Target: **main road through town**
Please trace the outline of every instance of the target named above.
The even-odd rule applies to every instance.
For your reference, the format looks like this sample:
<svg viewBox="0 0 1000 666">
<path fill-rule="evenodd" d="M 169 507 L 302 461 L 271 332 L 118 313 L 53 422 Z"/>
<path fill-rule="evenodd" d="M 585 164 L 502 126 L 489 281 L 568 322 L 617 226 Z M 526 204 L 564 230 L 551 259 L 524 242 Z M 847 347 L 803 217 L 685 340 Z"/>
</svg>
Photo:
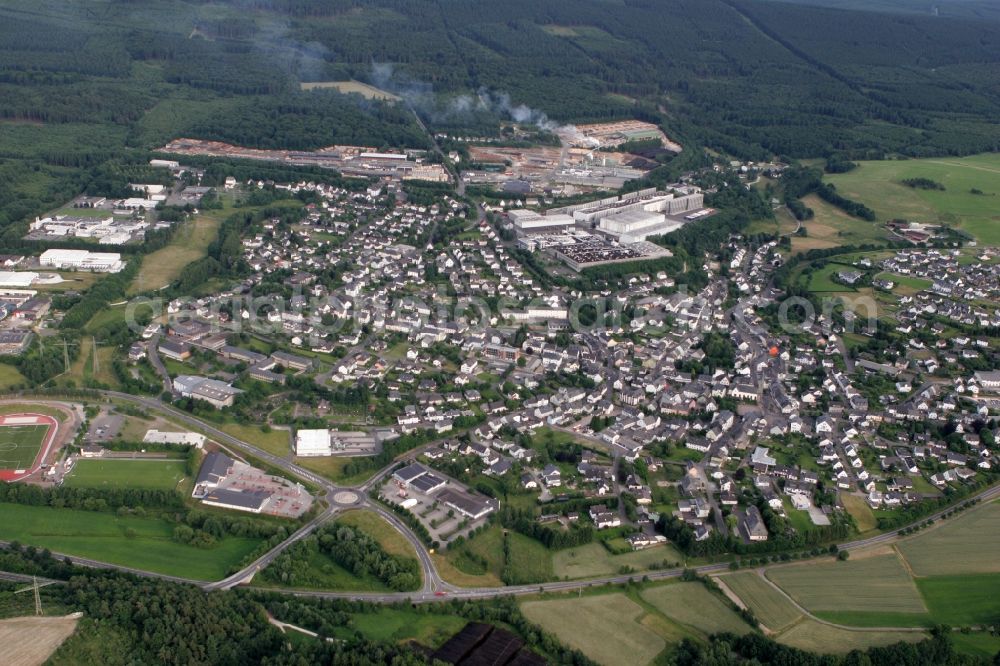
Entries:
<svg viewBox="0 0 1000 666">
<path fill-rule="evenodd" d="M 309 535 L 319 526 L 341 512 L 362 507 L 377 513 L 410 541 L 421 562 L 423 584 L 418 591 L 407 593 L 377 593 L 271 590 L 304 597 L 339 598 L 388 603 L 405 601 L 422 602 L 445 600 L 450 598 L 477 599 L 501 596 L 578 590 L 608 584 L 619 584 L 641 580 L 662 580 L 682 576 L 684 569 L 678 568 L 572 581 L 560 581 L 531 585 L 472 588 L 459 588 L 443 581 L 422 541 L 394 514 L 368 497 L 367 492 L 391 467 L 382 468 L 372 479 L 356 487 L 339 486 L 283 458 L 272 454 L 227 433 L 189 414 L 164 403 L 158 399 L 111 391 L 99 391 L 106 398 L 128 402 L 162 413 L 207 434 L 224 446 L 239 450 L 320 488 L 327 507 L 282 542 L 237 572 L 222 580 L 209 582 L 165 575 L 61 553 L 52 553 L 59 558 L 65 557 L 82 566 L 115 569 L 141 576 L 157 578 L 196 585 L 207 590 L 223 590 L 250 583 L 255 574 L 274 561 L 282 551 Z M 868 538 L 840 544 L 840 550 L 857 550 L 899 539 L 905 527 Z M 1000 485 L 994 485 L 967 499 L 987 501 L 1000 497 Z M 729 564 L 717 563 L 693 568 L 700 574 L 712 574 L 728 570 Z M 915 521 L 914 525 L 941 518 L 951 508 L 946 508 Z M 6 580 L 24 580 L 14 575 Z M 7 574 L 0 572 L 0 580 Z"/>
</svg>

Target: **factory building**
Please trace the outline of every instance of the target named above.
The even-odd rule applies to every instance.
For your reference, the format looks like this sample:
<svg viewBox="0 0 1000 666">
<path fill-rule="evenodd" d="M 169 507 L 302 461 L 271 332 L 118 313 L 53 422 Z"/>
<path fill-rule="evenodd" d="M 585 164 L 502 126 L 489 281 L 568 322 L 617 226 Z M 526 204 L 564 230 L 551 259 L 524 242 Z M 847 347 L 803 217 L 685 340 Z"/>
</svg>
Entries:
<svg viewBox="0 0 1000 666">
<path fill-rule="evenodd" d="M 39 262 L 42 267 L 70 270 L 117 273 L 123 269 L 125 265 L 119 253 L 107 253 L 91 252 L 86 250 L 64 249 L 50 249 L 42 253 L 39 258 Z"/>
<path fill-rule="evenodd" d="M 508 211 L 507 215 L 518 231 L 523 233 L 542 232 L 556 232 L 574 227 L 575 221 L 572 216 L 564 214 L 555 214 L 541 215 L 534 211 L 523 209 Z"/>
</svg>

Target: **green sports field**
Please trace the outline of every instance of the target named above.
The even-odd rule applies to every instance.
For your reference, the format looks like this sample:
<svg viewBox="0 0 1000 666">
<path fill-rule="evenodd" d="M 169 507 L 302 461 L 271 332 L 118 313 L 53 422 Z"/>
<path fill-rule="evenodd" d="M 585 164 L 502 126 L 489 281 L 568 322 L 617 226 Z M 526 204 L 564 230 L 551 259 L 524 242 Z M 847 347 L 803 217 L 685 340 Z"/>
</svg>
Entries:
<svg viewBox="0 0 1000 666">
<path fill-rule="evenodd" d="M 128 488 L 158 490 L 170 490 L 176 488 L 185 475 L 185 462 L 178 460 L 161 460 L 139 459 L 113 460 L 85 459 L 77 462 L 65 480 L 65 486 L 70 487 L 103 488 Z"/>
<path fill-rule="evenodd" d="M 842 195 L 865 204 L 874 210 L 880 222 L 895 218 L 931 224 L 944 223 L 970 233 L 983 243 L 994 245 L 1000 244 L 1000 154 L 983 154 L 968 157 L 954 158 L 949 157 L 890 161 L 865 161 L 848 173 L 824 176 L 824 180 L 835 185 Z M 904 179 L 925 178 L 944 185 L 945 190 L 919 190 L 901 184 Z M 982 194 L 971 193 L 974 188 Z"/>
<path fill-rule="evenodd" d="M 27 469 L 32 466 L 40 450 L 49 429 L 48 425 L 40 424 L 36 425 L 0 425 L 0 469 Z"/>
</svg>

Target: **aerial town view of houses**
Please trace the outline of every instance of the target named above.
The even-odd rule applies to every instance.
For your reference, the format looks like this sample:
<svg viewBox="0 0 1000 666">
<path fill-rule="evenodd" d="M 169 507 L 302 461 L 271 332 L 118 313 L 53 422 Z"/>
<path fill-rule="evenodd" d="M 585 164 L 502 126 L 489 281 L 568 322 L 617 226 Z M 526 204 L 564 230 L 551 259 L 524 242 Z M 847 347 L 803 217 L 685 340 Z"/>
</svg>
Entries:
<svg viewBox="0 0 1000 666">
<path fill-rule="evenodd" d="M 704 26 L 677 36 L 702 54 L 696 63 L 657 47 L 669 29 L 644 2 L 540 1 L 553 15 L 518 1 L 506 9 L 443 0 L 427 15 L 409 0 L 101 3 L 0 2 L 0 619 L 0 664 L 332 664 L 661 665 L 986 666 L 1000 659 L 1000 177 L 994 90 L 951 61 L 967 47 L 979 73 L 1000 33 L 990 4 L 956 0 L 924 14 L 880 7 L 877 39 L 851 2 L 704 0 L 729 19 L 681 2 Z M 906 81 L 918 71 L 949 92 L 927 110 Z M 937 60 L 873 65 L 867 50 L 934 54 Z M 960 24 L 978 38 L 939 47 L 913 44 L 909 30 L 936 44 Z M 66 86 L 79 110 L 23 92 Z M 42 54 L 26 35 L 51 33 L 54 52 Z M 76 50 L 86 54 L 65 71 L 49 64 Z M 323 35 L 331 30 L 358 52 L 345 53 Z M 494 16 L 485 28 L 467 13 Z"/>
</svg>

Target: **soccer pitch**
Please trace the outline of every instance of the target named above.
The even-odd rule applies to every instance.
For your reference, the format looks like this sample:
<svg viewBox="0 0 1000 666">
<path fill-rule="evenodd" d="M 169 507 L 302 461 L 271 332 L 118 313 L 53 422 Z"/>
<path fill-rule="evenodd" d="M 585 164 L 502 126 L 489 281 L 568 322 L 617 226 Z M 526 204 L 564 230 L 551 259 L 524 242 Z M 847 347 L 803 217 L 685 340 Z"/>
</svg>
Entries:
<svg viewBox="0 0 1000 666">
<path fill-rule="evenodd" d="M 33 424 L 31 425 L 0 425 L 0 469 L 30 469 L 33 465 L 44 442 L 47 433 L 50 426 L 46 424 Z"/>
</svg>

